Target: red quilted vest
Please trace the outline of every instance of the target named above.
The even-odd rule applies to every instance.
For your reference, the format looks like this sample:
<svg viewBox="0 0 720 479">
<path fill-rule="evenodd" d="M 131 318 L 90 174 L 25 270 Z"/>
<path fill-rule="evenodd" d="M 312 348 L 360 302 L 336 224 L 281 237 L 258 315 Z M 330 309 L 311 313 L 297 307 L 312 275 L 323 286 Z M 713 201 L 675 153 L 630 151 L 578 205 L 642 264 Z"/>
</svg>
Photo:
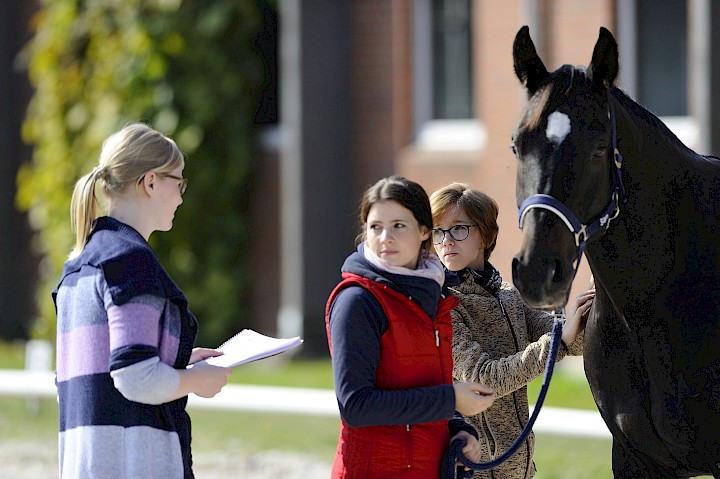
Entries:
<svg viewBox="0 0 720 479">
<path fill-rule="evenodd" d="M 415 302 L 382 284 L 351 273 L 343 273 L 344 280 L 333 290 L 327 302 L 325 319 L 329 346 L 332 355 L 329 324 L 329 311 L 333 301 L 339 292 L 349 286 L 360 286 L 371 292 L 381 305 L 388 321 L 388 330 L 381 336 L 380 359 L 377 372 L 376 384 L 378 389 L 394 390 L 452 384 L 452 355 L 451 351 L 452 331 L 450 312 L 459 302 L 454 296 L 441 299 L 434 322 Z M 395 426 L 350 427 L 341 417 L 341 428 L 338 447 L 332 470 L 332 479 L 389 478 L 438 479 L 442 455 L 449 443 L 448 421 L 444 420 L 429 423 Z"/>
</svg>

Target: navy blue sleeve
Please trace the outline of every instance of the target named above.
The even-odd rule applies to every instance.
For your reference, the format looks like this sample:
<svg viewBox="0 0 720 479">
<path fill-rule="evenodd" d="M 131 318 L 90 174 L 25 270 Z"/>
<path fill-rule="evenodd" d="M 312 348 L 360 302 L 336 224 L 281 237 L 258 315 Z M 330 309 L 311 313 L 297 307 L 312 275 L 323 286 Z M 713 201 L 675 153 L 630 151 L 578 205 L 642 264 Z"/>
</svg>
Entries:
<svg viewBox="0 0 720 479">
<path fill-rule="evenodd" d="M 125 304 L 134 297 L 147 294 L 163 298 L 167 295 L 161 279 L 166 274 L 153 253 L 147 249 L 135 248 L 123 255 L 106 262 L 101 265 L 113 303 L 119 306 Z"/>
<path fill-rule="evenodd" d="M 380 355 L 380 338 L 387 328 L 387 323 L 381 306 L 371 293 L 360 287 L 352 286 L 340 292 L 331 306 L 329 314 L 329 321 L 332 350 L 332 365 L 336 394 L 341 416 L 351 427 L 414 424 L 450 419 L 454 415 L 455 401 L 454 391 L 451 384 L 402 390 L 381 390 L 376 388 L 376 376 Z"/>
</svg>

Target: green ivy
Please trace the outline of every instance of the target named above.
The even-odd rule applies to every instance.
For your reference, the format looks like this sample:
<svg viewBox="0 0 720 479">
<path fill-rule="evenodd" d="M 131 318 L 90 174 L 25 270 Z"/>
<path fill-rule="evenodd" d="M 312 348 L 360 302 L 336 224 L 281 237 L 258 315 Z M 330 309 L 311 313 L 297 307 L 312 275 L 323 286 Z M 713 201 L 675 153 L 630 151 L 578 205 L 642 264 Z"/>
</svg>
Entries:
<svg viewBox="0 0 720 479">
<path fill-rule="evenodd" d="M 32 161 L 19 168 L 17 205 L 27 212 L 43 255 L 38 296 L 40 317 L 35 326 L 35 336 L 53 337 L 55 314 L 50 296 L 74 241 L 69 219 L 70 198 L 75 181 L 95 165 L 103 139 L 130 121 L 144 121 L 175 139 L 187 157 L 185 174 L 191 181 L 170 233 L 155 233 L 150 241 L 173 278 L 183 289 L 202 324 L 200 341 L 211 346 L 246 323 L 249 278 L 248 263 L 248 206 L 253 180 L 254 135 L 252 119 L 262 78 L 262 65 L 253 43 L 261 21 L 256 2 L 231 0 L 43 0 L 41 9 L 33 20 L 34 34 L 23 55 L 34 91 L 23 127 L 23 139 L 34 147 Z"/>
</svg>

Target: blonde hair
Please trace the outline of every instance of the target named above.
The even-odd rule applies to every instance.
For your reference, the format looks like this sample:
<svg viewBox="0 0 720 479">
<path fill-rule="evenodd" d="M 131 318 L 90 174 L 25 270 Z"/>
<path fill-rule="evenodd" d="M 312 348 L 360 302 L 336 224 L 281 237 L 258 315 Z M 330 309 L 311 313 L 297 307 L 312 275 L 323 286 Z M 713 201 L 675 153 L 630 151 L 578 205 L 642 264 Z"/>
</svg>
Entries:
<svg viewBox="0 0 720 479">
<path fill-rule="evenodd" d="M 143 123 L 131 123 L 107 138 L 103 143 L 99 157 L 99 163 L 92 171 L 79 179 L 75 185 L 71 201 L 71 224 L 76 236 L 75 246 L 70 256 L 74 257 L 81 253 L 91 232 L 93 222 L 96 218 L 97 204 L 95 189 L 97 180 L 102 180 L 102 193 L 111 204 L 114 196 L 124 193 L 130 185 L 138 185 L 141 178 L 149 172 L 167 173 L 184 164 L 184 156 L 174 141 Z"/>
<path fill-rule="evenodd" d="M 430 198 L 433 220 L 435 224 L 446 213 L 454 208 L 459 208 L 467 214 L 470 219 L 479 229 L 484 245 L 484 260 L 488 260 L 496 245 L 499 228 L 497 222 L 499 210 L 497 202 L 486 194 L 463 183 L 452 183 L 435 191 Z"/>
</svg>

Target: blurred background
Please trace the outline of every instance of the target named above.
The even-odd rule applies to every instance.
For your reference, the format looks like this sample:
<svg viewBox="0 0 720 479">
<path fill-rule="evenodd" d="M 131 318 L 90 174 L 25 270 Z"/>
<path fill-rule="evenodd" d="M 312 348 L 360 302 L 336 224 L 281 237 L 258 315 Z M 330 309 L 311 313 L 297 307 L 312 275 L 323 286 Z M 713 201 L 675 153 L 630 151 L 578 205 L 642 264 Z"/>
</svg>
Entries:
<svg viewBox="0 0 720 479">
<path fill-rule="evenodd" d="M 182 286 L 202 324 L 200 342 L 212 346 L 240 328 L 251 327 L 268 334 L 305 337 L 304 356 L 327 355 L 323 318 L 325 302 L 358 231 L 357 207 L 362 190 L 381 177 L 399 173 L 420 182 L 429 193 L 451 181 L 466 181 L 495 197 L 500 205 L 500 237 L 492 261 L 509 281 L 511 256 L 520 248 L 514 192 L 515 163 L 508 144 L 526 97 L 512 69 L 512 40 L 520 27 L 526 24 L 549 71 L 565 63 L 587 65 L 601 25 L 610 28 L 619 42 L 621 57 L 620 87 L 666 121 L 688 145 L 704 153 L 720 153 L 719 99 L 720 45 L 710 25 L 720 20 L 719 3 L 706 0 L 400 0 L 128 0 L 122 1 L 4 0 L 0 8 L 0 214 L 4 232 L 0 250 L 0 334 L 3 339 L 54 338 L 54 313 L 49 296 L 73 241 L 69 220 L 69 199 L 74 181 L 94 166 L 102 139 L 129 121 L 144 120 L 177 140 L 187 157 L 188 192 L 171 232 L 154 234 L 151 240 L 174 279 Z M 577 287 L 587 286 L 587 263 L 583 262 Z"/>
<path fill-rule="evenodd" d="M 661 117 L 688 146 L 704 154 L 720 154 L 720 92 L 720 31 L 710 28 L 720 22 L 720 2 L 705 0 L 1 0 L 0 5 L 0 218 L 3 232 L 0 259 L 0 368 L 23 367 L 26 340 L 54 341 L 55 315 L 50 297 L 73 241 L 69 220 L 69 200 L 75 180 L 95 166 L 102 139 L 130 121 L 142 120 L 175 139 L 187 156 L 185 174 L 191 182 L 171 232 L 154 234 L 150 241 L 169 272 L 184 291 L 201 325 L 199 344 L 213 346 L 244 327 L 280 337 L 301 336 L 306 340 L 292 361 L 321 364 L 319 387 L 332 388 L 323 320 L 325 303 L 358 231 L 357 208 L 362 191 L 381 177 L 399 173 L 422 184 L 429 193 L 453 180 L 467 182 L 493 196 L 500 204 L 500 237 L 491 261 L 509 282 L 511 258 L 519 248 L 514 159 L 508 144 L 526 97 L 512 68 L 512 42 L 519 27 L 526 25 L 549 71 L 566 63 L 587 65 L 601 25 L 613 31 L 620 46 L 620 88 Z M 588 286 L 589 270 L 583 260 L 572 294 Z M 581 364 L 573 377 L 583 380 Z M 291 365 L 270 362 L 284 371 Z"/>
</svg>

